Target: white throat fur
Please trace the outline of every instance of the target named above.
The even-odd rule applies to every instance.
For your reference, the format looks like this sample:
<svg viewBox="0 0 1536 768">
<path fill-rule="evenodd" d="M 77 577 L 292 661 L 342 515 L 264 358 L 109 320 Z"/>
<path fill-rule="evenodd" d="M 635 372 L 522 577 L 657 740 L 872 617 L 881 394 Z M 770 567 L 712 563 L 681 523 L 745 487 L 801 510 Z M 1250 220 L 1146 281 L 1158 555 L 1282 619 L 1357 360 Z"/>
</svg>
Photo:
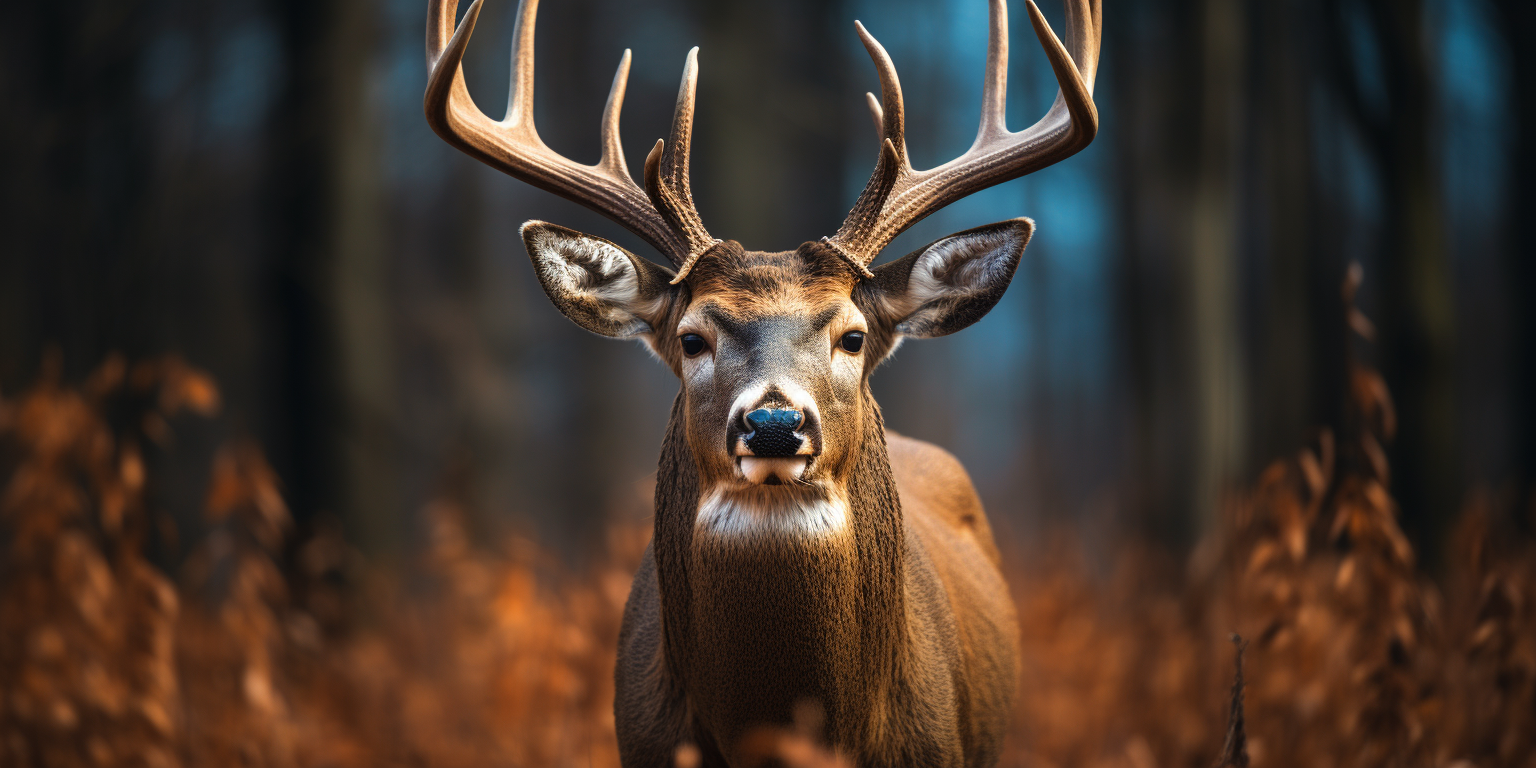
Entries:
<svg viewBox="0 0 1536 768">
<path fill-rule="evenodd" d="M 695 530 L 722 536 L 778 535 L 797 536 L 825 536 L 844 530 L 848 523 L 848 504 L 842 494 L 819 486 L 782 486 L 753 486 L 745 488 L 716 488 L 702 497 L 695 522 Z"/>
</svg>

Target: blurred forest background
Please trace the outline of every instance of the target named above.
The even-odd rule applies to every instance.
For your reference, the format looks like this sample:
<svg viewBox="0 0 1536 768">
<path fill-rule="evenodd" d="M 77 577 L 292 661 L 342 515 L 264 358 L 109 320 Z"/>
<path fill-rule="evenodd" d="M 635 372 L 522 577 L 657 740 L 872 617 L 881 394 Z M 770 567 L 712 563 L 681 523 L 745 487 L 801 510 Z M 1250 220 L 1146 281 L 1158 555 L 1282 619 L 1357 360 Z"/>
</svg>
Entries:
<svg viewBox="0 0 1536 768">
<path fill-rule="evenodd" d="M 0 31 L 0 655 L 0 766 L 137 765 L 615 765 L 611 672 L 619 611 L 648 532 L 648 485 L 676 381 L 639 347 L 590 336 L 559 316 L 538 287 L 515 231 L 528 218 L 555 221 L 654 254 L 609 221 L 480 165 L 432 136 L 423 117 L 425 4 L 419 0 L 82 0 L 19 4 Z M 1098 140 L 1069 161 L 955 204 L 900 237 L 886 259 L 963 228 L 1026 214 L 1039 226 L 1013 287 L 986 320 L 954 337 L 905 345 L 873 384 L 890 426 L 954 451 L 971 471 L 1001 541 L 1024 638 L 1022 691 L 1004 761 L 1009 766 L 1210 766 L 1221 750 L 1232 676 L 1227 631 L 1250 637 L 1247 741 L 1229 739 L 1224 765 L 1469 766 L 1536 766 L 1536 252 L 1536 4 L 1521 0 L 1106 0 Z M 710 230 L 756 249 L 785 249 L 834 231 L 867 178 L 877 149 L 861 94 L 879 85 L 851 24 L 860 17 L 889 49 L 903 77 L 913 163 L 930 167 L 968 147 L 979 107 L 987 9 L 984 0 L 546 0 L 538 23 L 538 126 L 555 151 L 594 160 L 603 99 L 622 50 L 635 50 L 623 129 L 631 169 L 667 127 L 686 49 L 702 46 L 692 184 Z M 469 87 L 487 113 L 500 114 L 514 0 L 490 0 L 466 59 Z M 1021 6 L 1013 3 L 1010 127 L 1021 128 L 1046 110 L 1056 87 Z M 837 765 L 803 728 L 768 741 L 790 765 Z"/>
<path fill-rule="evenodd" d="M 1390 448 L 1404 526 L 1416 543 L 1433 543 L 1470 487 L 1526 488 L 1536 476 L 1536 260 L 1531 227 L 1536 96 L 1532 10 L 1521 0 L 1298 0 L 1114 0 L 1106 3 L 1098 141 L 1070 162 L 978 195 L 922 222 L 890 248 L 887 259 L 955 230 L 1024 214 L 1040 226 L 1014 287 L 984 323 L 951 339 L 907 345 L 875 378 L 877 395 L 894 429 L 939 443 L 962 457 L 1005 536 L 1028 537 L 1069 522 L 1100 542 L 1131 536 L 1187 548 L 1209 525 L 1221 498 L 1321 425 L 1337 425 L 1344 349 L 1338 289 L 1348 260 L 1365 264 L 1361 304 L 1380 330 L 1375 355 L 1401 410 L 1402 434 Z M 416 0 L 91 0 L 17 7 L 4 31 L 0 311 L 0 394 L 35 380 L 46 349 L 61 351 L 66 379 L 77 380 L 114 350 L 138 359 L 171 351 L 211 372 L 228 405 L 157 472 L 156 505 L 195 528 L 209 448 L 236 434 L 264 445 L 300 525 L 334 516 L 367 551 L 403 555 L 422 539 L 418 511 L 451 483 L 482 530 L 523 529 L 574 555 L 593 543 L 616 511 L 633 510 L 634 483 L 652 471 L 675 380 L 638 347 L 587 336 L 559 316 L 540 293 L 515 232 L 522 220 L 542 218 L 610 238 L 655 258 L 639 241 L 597 215 L 484 168 L 434 137 L 422 119 L 424 6 Z M 710 229 L 757 249 L 789 248 L 835 230 L 872 167 L 876 144 L 860 95 L 879 86 L 851 26 L 860 17 L 893 53 L 907 93 L 913 162 L 921 168 L 954 157 L 970 143 L 979 106 L 987 8 L 983 0 L 787 0 L 780 2 L 549 0 L 539 16 L 538 98 L 540 131 L 558 152 L 594 159 L 603 96 L 623 48 L 636 54 L 623 128 L 631 169 L 666 128 L 685 50 L 702 46 L 693 184 Z M 487 112 L 501 114 L 514 2 L 489 2 L 466 63 L 470 89 Z M 1021 5 L 1012 8 L 1011 127 L 1042 115 L 1055 86 Z M 1061 9 L 1047 0 L 1042 9 L 1060 30 Z"/>
</svg>

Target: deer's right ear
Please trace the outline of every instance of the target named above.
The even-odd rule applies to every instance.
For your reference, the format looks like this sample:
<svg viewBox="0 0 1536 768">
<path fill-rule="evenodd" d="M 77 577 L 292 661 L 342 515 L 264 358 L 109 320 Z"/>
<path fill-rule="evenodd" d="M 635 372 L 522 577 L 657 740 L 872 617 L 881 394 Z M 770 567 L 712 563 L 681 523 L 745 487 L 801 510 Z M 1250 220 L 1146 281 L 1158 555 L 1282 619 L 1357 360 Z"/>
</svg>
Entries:
<svg viewBox="0 0 1536 768">
<path fill-rule="evenodd" d="M 649 335 L 668 308 L 669 300 L 677 289 L 669 284 L 672 274 L 658 265 L 637 256 L 609 241 L 545 222 L 529 221 L 522 226 L 521 233 L 536 273 L 546 293 L 557 308 L 573 322 L 594 333 L 615 338 L 630 338 Z"/>
</svg>

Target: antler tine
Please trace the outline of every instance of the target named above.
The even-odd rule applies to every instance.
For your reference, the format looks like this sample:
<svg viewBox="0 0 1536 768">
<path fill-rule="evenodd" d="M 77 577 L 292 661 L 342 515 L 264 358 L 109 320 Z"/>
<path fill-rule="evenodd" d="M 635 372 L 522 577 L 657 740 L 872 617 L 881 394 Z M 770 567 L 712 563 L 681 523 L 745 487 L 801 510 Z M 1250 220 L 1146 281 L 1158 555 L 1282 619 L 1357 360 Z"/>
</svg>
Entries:
<svg viewBox="0 0 1536 768">
<path fill-rule="evenodd" d="M 872 93 L 866 92 L 866 98 L 867 106 L 871 114 L 876 132 L 876 140 L 883 139 L 883 109 L 878 98 Z"/>
<path fill-rule="evenodd" d="M 881 83 L 881 138 L 890 140 L 896 149 L 904 165 L 908 158 L 904 133 L 904 101 L 897 71 L 887 52 L 857 19 L 855 28 L 877 69 Z"/>
<path fill-rule="evenodd" d="M 904 101 L 896 68 L 883 47 L 857 19 L 854 26 L 879 73 L 882 95 L 878 100 L 872 93 L 866 93 L 867 106 L 875 123 L 881 147 L 875 171 L 837 234 L 822 239 L 860 275 L 867 278 L 874 276 L 867 267 L 872 258 L 864 258 L 856 234 L 878 228 L 884 202 L 893 188 L 912 173 L 904 136 Z"/>
<path fill-rule="evenodd" d="M 1066 4 L 1068 44 L 1070 52 L 1083 81 L 1090 95 L 1094 87 L 1102 37 L 1102 10 L 1100 0 L 1069 0 Z"/>
<path fill-rule="evenodd" d="M 631 58 L 628 50 L 621 59 L 605 107 L 601 131 L 602 157 L 596 165 L 579 164 L 551 150 L 538 135 L 534 119 L 534 33 L 538 0 L 521 0 L 512 51 L 512 74 L 506 118 L 499 122 L 491 120 L 476 106 L 466 87 L 461 63 L 484 0 L 474 0 L 455 30 L 456 0 L 429 0 L 427 37 L 428 83 L 423 105 L 429 125 L 445 141 L 485 163 L 537 187 L 572 200 L 610 218 L 648 242 L 678 267 L 695 255 L 695 230 L 679 228 L 673 220 L 689 221 L 703 227 L 686 196 L 688 216 L 665 216 L 627 172 L 619 135 L 619 121 Z M 685 158 L 680 167 L 685 193 L 687 166 Z"/>
<path fill-rule="evenodd" d="M 503 123 L 524 130 L 533 137 L 537 137 L 534 115 L 535 33 L 539 0 L 520 0 L 512 38 L 511 65 L 507 110 Z M 476 0 L 476 6 L 483 1 Z"/>
<path fill-rule="evenodd" d="M 980 123 L 976 139 L 973 146 L 982 144 L 1007 133 L 1006 120 L 1007 71 L 1009 47 L 1008 22 L 1006 0 L 990 0 L 988 54 L 984 80 Z"/>
<path fill-rule="evenodd" d="M 859 25 L 858 30 L 879 71 L 884 95 L 882 137 L 896 140 L 894 146 L 884 143 L 873 176 L 840 229 L 826 241 L 867 275 L 867 266 L 891 239 L 921 219 L 967 195 L 1059 162 L 1087 146 L 1097 133 L 1097 112 L 1092 100 L 1092 87 L 1098 61 L 1101 21 L 1099 0 L 1065 0 L 1069 49 L 1056 36 L 1032 0 L 1026 0 L 1026 8 L 1059 84 L 1058 97 L 1045 115 L 1031 127 L 1016 133 L 1006 129 L 1006 75 L 1008 51 L 1006 0 L 991 0 L 988 56 L 977 137 L 970 150 L 954 160 L 923 172 L 911 169 L 903 141 L 899 82 L 882 47 Z M 870 98 L 872 114 L 880 121 L 882 114 Z"/>
<path fill-rule="evenodd" d="M 1099 23 L 1099 0 L 1066 0 L 1068 40 L 1074 44 L 1075 53 L 1067 49 L 1056 36 L 1033 0 L 1025 0 L 1032 24 L 1049 60 L 1059 85 L 1058 95 L 1050 110 L 1033 126 L 1020 132 L 1007 134 L 1014 143 L 1057 135 L 1038 155 L 1048 158 L 1044 164 L 1029 168 L 1018 175 L 1034 171 L 1064 159 L 1087 146 L 1096 135 L 1098 124 L 1096 107 L 1092 100 L 1092 87 L 1097 65 L 1100 30 Z"/>
<path fill-rule="evenodd" d="M 601 140 L 602 144 L 602 153 L 599 165 L 615 175 L 628 179 L 630 176 L 623 153 L 619 129 L 621 112 L 631 63 L 631 49 L 626 49 L 617 68 L 604 109 Z"/>
<path fill-rule="evenodd" d="M 426 46 L 426 62 L 430 72 L 437 62 L 453 33 L 458 4 L 458 0 L 429 0 Z"/>
<path fill-rule="evenodd" d="M 669 140 L 658 140 L 647 158 L 644 177 L 647 193 L 657 209 L 688 241 L 689 255 L 679 267 L 673 283 L 682 282 L 700 255 L 718 242 L 709 235 L 692 201 L 689 165 L 698 73 L 697 47 L 693 47 L 687 56 L 676 102 Z"/>
</svg>

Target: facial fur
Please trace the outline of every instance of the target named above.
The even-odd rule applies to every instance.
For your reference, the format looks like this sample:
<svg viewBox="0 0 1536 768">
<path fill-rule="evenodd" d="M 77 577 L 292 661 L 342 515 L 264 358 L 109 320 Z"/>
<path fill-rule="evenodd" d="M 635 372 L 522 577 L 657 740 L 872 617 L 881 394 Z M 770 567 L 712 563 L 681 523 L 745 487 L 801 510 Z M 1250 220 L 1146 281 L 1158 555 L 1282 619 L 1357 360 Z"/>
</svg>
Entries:
<svg viewBox="0 0 1536 768">
<path fill-rule="evenodd" d="M 720 242 L 700 257 L 683 284 L 671 285 L 668 271 L 604 240 L 540 222 L 525 224 L 523 234 L 540 281 L 556 306 L 580 326 L 607 336 L 642 339 L 681 379 L 683 431 L 699 477 L 702 531 L 815 534 L 840 529 L 845 519 L 847 488 L 863 438 L 869 375 L 904 336 L 943 336 L 973 323 L 994 306 L 1011 279 L 1033 228 L 1028 220 L 1018 219 L 952 235 L 875 270 L 873 279 L 860 279 L 830 246 L 814 241 L 786 253 L 749 252 L 733 241 Z"/>
<path fill-rule="evenodd" d="M 688 443 L 696 459 L 708 507 L 701 510 L 701 521 L 722 510 L 734 510 L 732 531 L 757 519 L 765 531 L 801 523 L 807 531 L 840 520 L 840 501 L 861 432 L 862 399 L 871 359 L 868 347 L 850 353 L 841 342 L 848 333 L 869 334 L 869 323 L 852 299 L 854 278 L 848 270 L 819 252 L 747 253 L 732 243 L 718 247 L 701 259 L 689 281 L 690 296 L 673 334 L 678 341 L 692 333 L 704 339 L 702 352 L 680 355 L 678 370 L 683 383 Z M 789 410 L 801 415 L 800 444 L 792 457 L 757 458 L 744 439 L 743 415 L 759 408 Z M 757 518 L 742 511 L 755 508 L 765 512 Z"/>
</svg>

